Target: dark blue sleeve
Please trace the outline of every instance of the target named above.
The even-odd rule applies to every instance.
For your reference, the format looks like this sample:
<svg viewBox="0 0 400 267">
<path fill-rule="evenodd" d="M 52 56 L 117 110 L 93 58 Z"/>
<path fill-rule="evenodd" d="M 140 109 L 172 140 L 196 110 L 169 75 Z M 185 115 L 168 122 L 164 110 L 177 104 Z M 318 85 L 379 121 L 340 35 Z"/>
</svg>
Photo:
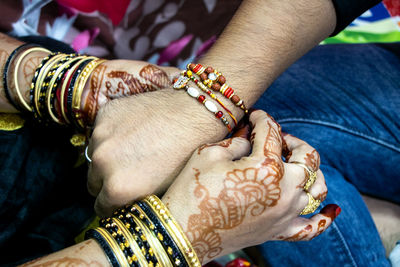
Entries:
<svg viewBox="0 0 400 267">
<path fill-rule="evenodd" d="M 337 22 L 336 27 L 334 31 L 331 36 L 333 36 L 337 34 L 341 31 L 347 26 L 354 20 L 363 13 L 380 2 L 382 0 L 331 0 L 334 6 L 336 11 Z"/>
</svg>

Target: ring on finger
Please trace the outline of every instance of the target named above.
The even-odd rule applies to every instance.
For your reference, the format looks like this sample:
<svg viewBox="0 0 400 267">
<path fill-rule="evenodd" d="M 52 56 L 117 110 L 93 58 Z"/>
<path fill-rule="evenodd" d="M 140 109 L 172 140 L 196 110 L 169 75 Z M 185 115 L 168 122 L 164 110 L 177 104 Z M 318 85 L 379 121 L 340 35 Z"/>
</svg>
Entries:
<svg viewBox="0 0 400 267">
<path fill-rule="evenodd" d="M 308 191 L 310 188 L 315 182 L 317 178 L 317 172 L 311 169 L 306 165 L 300 162 L 290 162 L 302 167 L 307 171 L 308 175 L 307 180 L 304 186 L 303 187 L 305 191 Z"/>
<path fill-rule="evenodd" d="M 315 212 L 320 205 L 321 203 L 321 201 L 319 200 L 314 199 L 314 198 L 310 193 L 306 192 L 307 195 L 309 200 L 307 205 L 302 211 L 300 214 L 301 215 L 305 215 L 310 214 Z"/>
<path fill-rule="evenodd" d="M 90 164 L 92 161 L 88 154 L 88 147 L 87 145 L 84 152 L 86 160 L 87 160 Z"/>
</svg>

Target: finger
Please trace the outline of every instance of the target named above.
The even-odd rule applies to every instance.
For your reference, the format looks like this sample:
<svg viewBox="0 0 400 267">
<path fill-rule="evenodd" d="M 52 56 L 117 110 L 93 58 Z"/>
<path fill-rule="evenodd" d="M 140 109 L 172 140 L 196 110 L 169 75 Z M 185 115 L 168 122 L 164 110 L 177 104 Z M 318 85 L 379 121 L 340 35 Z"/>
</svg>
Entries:
<svg viewBox="0 0 400 267">
<path fill-rule="evenodd" d="M 94 173 L 93 169 L 92 164 L 90 164 L 88 169 L 87 182 L 87 187 L 89 194 L 95 197 L 98 195 L 101 190 L 102 186 L 102 179 L 100 179 L 100 176 L 95 174 Z"/>
<path fill-rule="evenodd" d="M 265 112 L 260 110 L 256 110 L 250 114 L 250 121 L 253 127 L 251 136 L 252 148 L 253 150 L 251 156 L 261 156 L 270 157 L 272 153 L 273 155 L 281 158 L 282 148 L 282 141 L 280 132 L 280 128 L 279 124 L 275 122 L 273 118 Z"/>
<path fill-rule="evenodd" d="M 339 215 L 341 211 L 340 207 L 334 204 L 329 204 L 322 209 L 319 213 L 315 215 L 310 218 L 299 217 L 295 218 L 289 226 L 284 234 L 278 235 L 275 239 L 279 240 L 290 241 L 305 241 L 310 240 L 321 234 L 323 232 L 330 226 L 335 218 Z"/>
<path fill-rule="evenodd" d="M 126 180 L 126 173 L 116 173 L 114 176 L 104 181 L 104 185 L 101 190 L 96 199 L 94 207 L 96 214 L 102 217 L 106 216 L 110 216 L 114 210 L 120 207 L 138 199 L 141 199 L 150 194 L 154 193 L 155 185 L 147 180 L 143 179 L 139 180 L 135 179 Z M 133 179 L 135 177 L 129 176 Z"/>
<path fill-rule="evenodd" d="M 286 161 L 290 163 L 295 162 L 303 163 L 311 170 L 318 171 L 320 164 L 320 157 L 318 153 L 314 148 L 304 141 L 297 138 L 288 134 L 283 137 L 287 145 L 289 152 L 290 156 L 286 156 Z"/>
<path fill-rule="evenodd" d="M 240 137 L 235 137 L 227 139 L 220 142 L 212 144 L 207 144 L 202 146 L 198 148 L 197 153 L 199 155 L 205 156 L 205 159 L 213 161 L 224 160 L 236 160 L 248 155 L 249 155 L 251 147 L 250 143 L 247 139 Z"/>
<path fill-rule="evenodd" d="M 250 136 L 250 125 L 246 122 L 242 120 L 241 120 L 238 125 L 235 131 L 232 136 L 235 137 L 241 137 L 249 140 Z"/>
<path fill-rule="evenodd" d="M 317 178 L 315 182 L 308 191 L 314 198 L 321 201 L 321 202 L 325 200 L 327 196 L 328 191 L 325 180 L 324 176 L 321 170 L 318 170 L 317 173 Z"/>
</svg>

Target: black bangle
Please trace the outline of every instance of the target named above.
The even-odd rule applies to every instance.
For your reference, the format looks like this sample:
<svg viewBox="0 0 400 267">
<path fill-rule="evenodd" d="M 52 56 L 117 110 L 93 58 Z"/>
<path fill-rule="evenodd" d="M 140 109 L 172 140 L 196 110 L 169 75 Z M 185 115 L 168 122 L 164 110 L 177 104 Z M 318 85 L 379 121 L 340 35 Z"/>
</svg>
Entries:
<svg viewBox="0 0 400 267">
<path fill-rule="evenodd" d="M 155 255 L 150 255 L 148 251 L 152 248 L 151 247 L 147 240 L 141 238 L 145 235 L 141 229 L 136 223 L 126 209 L 120 209 L 114 213 L 115 217 L 120 219 L 125 225 L 129 225 L 128 229 L 132 235 L 137 235 L 139 238 L 135 240 L 138 244 L 140 248 L 144 248 L 144 253 L 143 253 L 146 259 L 150 264 L 151 261 L 155 267 L 158 262 L 158 261 Z M 106 227 L 106 223 L 110 223 L 111 219 L 107 221 L 107 219 L 104 220 L 104 219 L 99 222 L 102 227 Z"/>
<path fill-rule="evenodd" d="M 126 258 L 134 256 L 134 253 L 131 247 L 126 247 L 125 244 L 127 241 L 123 234 L 121 232 L 118 226 L 113 222 L 110 222 L 112 223 L 106 225 L 105 228 L 113 237 L 118 243 L 120 246 L 121 248 L 121 244 L 124 244 L 124 249 L 122 250 Z M 132 267 L 139 267 L 138 262 L 133 261 L 132 264 L 129 265 Z"/>
<path fill-rule="evenodd" d="M 41 120 L 38 111 L 34 102 L 35 100 L 35 90 L 36 84 L 39 74 L 41 71 L 43 66 L 53 57 L 61 53 L 52 53 L 43 59 L 37 68 L 34 74 L 34 76 L 31 83 L 30 94 L 30 102 L 32 109 L 33 114 L 35 119 L 41 122 Z"/>
<path fill-rule="evenodd" d="M 34 46 L 35 45 L 28 43 L 26 43 L 21 45 L 15 49 L 13 51 L 7 59 L 7 60 L 4 66 L 3 75 L 3 85 L 6 97 L 9 102 L 18 110 L 21 110 L 11 97 L 8 86 L 8 71 L 12 61 L 16 54 L 22 49 L 30 46 Z"/>
<path fill-rule="evenodd" d="M 72 76 L 71 79 L 69 86 L 67 90 L 67 102 L 66 100 L 67 105 L 67 109 L 65 112 L 67 117 L 69 121 L 73 123 L 76 128 L 82 131 L 85 129 L 81 129 L 81 127 L 76 121 L 72 113 L 72 107 L 73 93 L 75 88 L 75 84 L 77 79 L 82 71 L 90 62 L 94 60 L 95 59 L 91 58 L 81 63 L 81 64 L 75 71 Z"/>
<path fill-rule="evenodd" d="M 153 213 L 152 209 L 148 206 L 146 202 L 142 201 L 138 201 L 134 203 L 137 204 L 147 216 L 150 220 L 150 221 L 137 209 L 133 206 L 130 210 L 133 214 L 139 218 L 145 223 L 147 224 L 150 229 L 152 229 L 160 241 L 171 260 L 171 262 L 178 266 L 175 262 L 180 262 L 179 266 L 189 266 L 184 256 L 179 248 L 162 223 L 157 216 Z"/>
<path fill-rule="evenodd" d="M 54 66 L 52 66 L 50 70 L 47 72 L 46 77 L 44 77 L 43 83 L 39 91 L 38 107 L 43 119 L 46 123 L 52 120 L 49 114 L 47 114 L 46 109 L 46 96 L 48 89 L 49 83 L 55 74 L 56 70 L 62 65 L 68 61 L 73 57 L 77 55 L 75 54 L 69 54 L 71 55 L 67 55 L 63 58 L 56 62 L 54 62 Z"/>
<path fill-rule="evenodd" d="M 108 258 L 109 261 L 113 267 L 119 267 L 120 265 L 113 251 L 106 240 L 104 238 L 99 232 L 94 229 L 89 229 L 85 234 L 85 239 L 89 239 L 91 238 L 95 239 L 102 248 Z"/>
</svg>

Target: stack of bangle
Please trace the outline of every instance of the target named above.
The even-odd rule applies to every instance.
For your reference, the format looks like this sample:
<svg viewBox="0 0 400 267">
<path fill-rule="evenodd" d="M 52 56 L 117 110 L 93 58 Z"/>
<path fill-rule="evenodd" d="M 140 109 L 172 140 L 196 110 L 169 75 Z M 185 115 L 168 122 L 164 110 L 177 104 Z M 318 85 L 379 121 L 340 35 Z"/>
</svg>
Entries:
<svg viewBox="0 0 400 267">
<path fill-rule="evenodd" d="M 37 121 L 47 123 L 53 122 L 61 125 L 72 124 L 79 130 L 84 130 L 87 124 L 83 113 L 81 109 L 82 94 L 89 77 L 96 67 L 104 61 L 104 60 L 91 56 L 72 54 L 52 53 L 48 50 L 31 44 L 23 44 L 14 50 L 7 60 L 3 74 L 3 82 L 6 95 L 8 100 L 14 107 L 22 112 L 31 112 Z M 18 81 L 18 71 L 23 60 L 31 53 L 40 51 L 50 54 L 42 60 L 35 72 L 30 87 L 30 102 L 23 97 Z M 13 84 L 11 82 L 9 73 L 13 70 Z"/>
<path fill-rule="evenodd" d="M 83 90 L 90 75 L 96 67 L 104 61 L 95 57 L 75 54 L 67 54 L 53 53 L 43 59 L 41 63 L 36 70 L 31 85 L 30 96 L 31 94 L 31 105 L 34 116 L 37 120 L 45 123 L 52 122 L 59 124 L 73 124 L 77 129 L 82 130 L 86 129 L 85 119 L 81 110 L 81 99 Z"/>
<path fill-rule="evenodd" d="M 219 104 L 226 112 L 232 120 L 235 126 L 237 125 L 237 120 L 233 114 L 211 90 L 218 91 L 224 96 L 232 101 L 237 106 L 243 110 L 247 115 L 248 111 L 243 101 L 235 94 L 233 89 L 227 85 L 225 77 L 219 72 L 210 67 L 205 68 L 199 64 L 191 63 L 187 65 L 187 70 L 182 72 L 180 77 L 174 81 L 173 88 L 178 89 L 184 88 L 189 95 L 195 98 L 207 108 L 210 112 L 214 113 L 215 117 L 221 120 L 223 124 L 227 127 L 228 131 L 231 132 L 232 128 L 229 123 L 228 119 L 224 116 L 224 112 L 218 109 L 216 105 L 211 100 L 207 100 L 205 95 L 201 95 L 197 89 L 188 85 L 189 81 L 193 81 L 201 91 L 203 91 Z"/>
<path fill-rule="evenodd" d="M 179 266 L 200 267 L 201 264 L 194 250 L 178 224 L 171 215 L 163 203 L 155 196 L 150 196 L 140 201 L 136 202 L 116 211 L 112 217 L 100 220 L 100 227 L 86 231 L 86 239 L 93 238 L 100 244 L 107 256 L 112 266 Z"/>
</svg>

